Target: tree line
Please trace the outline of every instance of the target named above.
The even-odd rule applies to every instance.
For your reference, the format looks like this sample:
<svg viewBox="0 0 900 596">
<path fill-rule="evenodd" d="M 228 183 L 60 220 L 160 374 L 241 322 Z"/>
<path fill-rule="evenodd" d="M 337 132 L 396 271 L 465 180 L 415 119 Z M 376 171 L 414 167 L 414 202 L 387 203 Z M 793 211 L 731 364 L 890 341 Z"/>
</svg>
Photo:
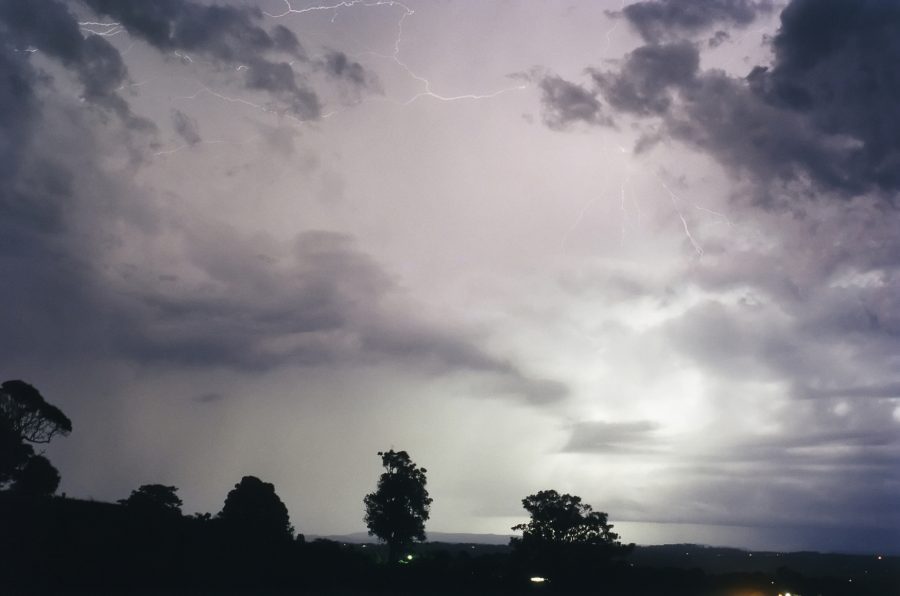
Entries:
<svg viewBox="0 0 900 596">
<path fill-rule="evenodd" d="M 469 552 L 415 548 L 426 539 L 425 527 L 433 500 L 427 490 L 427 469 L 418 466 L 405 450 L 378 452 L 383 470 L 373 491 L 363 497 L 364 519 L 370 535 L 376 537 L 382 546 L 360 547 L 319 539 L 308 542 L 291 524 L 289 513 L 272 484 L 253 476 L 244 476 L 226 496 L 221 512 L 184 515 L 176 486 L 145 483 L 114 504 L 53 496 L 61 481 L 57 469 L 36 448 L 72 431 L 72 422 L 28 383 L 17 380 L 0 383 L 0 591 L 4 594 L 60 594 L 333 593 L 348 594 L 369 593 L 520 594 L 534 591 L 649 595 L 661 593 L 691 595 L 727 593 L 736 586 L 767 595 L 776 581 L 767 575 L 709 577 L 699 570 L 636 568 L 626 558 L 635 545 L 622 543 L 605 512 L 596 511 L 577 496 L 544 489 L 521 500 L 529 521 L 511 527 L 522 535 L 511 538 L 508 551 L 471 556 Z M 851 592 L 828 589 L 793 578 L 792 582 L 823 594 L 864 594 L 865 585 L 857 583 Z"/>
<path fill-rule="evenodd" d="M 264 560 L 273 561 L 306 543 L 302 534 L 295 534 L 287 509 L 272 484 L 247 475 L 228 493 L 220 513 L 183 516 L 177 487 L 160 484 L 144 484 L 116 503 L 116 509 L 69 505 L 47 506 L 47 499 L 56 492 L 61 478 L 57 470 L 35 447 L 72 432 L 72 423 L 59 408 L 47 402 L 35 387 L 17 379 L 0 384 L 0 485 L 5 505 L 15 504 L 21 511 L 65 518 L 77 509 L 82 515 L 99 519 L 99 526 L 109 525 L 105 540 L 141 554 L 143 561 L 157 561 L 159 567 L 166 567 L 160 560 L 169 560 L 172 538 L 218 553 L 222 561 L 241 561 L 243 565 L 257 566 Z M 523 564 L 536 577 L 569 575 L 590 560 L 607 562 L 628 552 L 629 546 L 622 545 L 604 513 L 594 511 L 578 497 L 546 490 L 522 500 L 531 520 L 511 528 L 523 534 L 511 542 Z M 374 491 L 364 496 L 364 519 L 369 533 L 386 546 L 377 558 L 389 567 L 411 564 L 412 545 L 426 540 L 425 527 L 433 500 L 427 490 L 427 469 L 418 466 L 405 450 L 378 452 L 383 469 Z M 133 569 L 133 564 L 119 564 L 120 569 Z"/>
</svg>

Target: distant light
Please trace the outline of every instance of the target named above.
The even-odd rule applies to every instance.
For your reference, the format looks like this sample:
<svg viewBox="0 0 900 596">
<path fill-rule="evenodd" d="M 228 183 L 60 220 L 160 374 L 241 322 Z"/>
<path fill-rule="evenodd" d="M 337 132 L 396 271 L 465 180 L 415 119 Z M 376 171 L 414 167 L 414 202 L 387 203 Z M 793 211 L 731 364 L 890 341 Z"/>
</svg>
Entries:
<svg viewBox="0 0 900 596">
<path fill-rule="evenodd" d="M 785 595 L 786 596 L 791 596 L 791 593 L 790 592 L 786 592 Z"/>
<path fill-rule="evenodd" d="M 881 560 L 883 559 L 882 555 L 878 555 L 877 558 L 877 560 Z"/>
<path fill-rule="evenodd" d="M 529 580 L 534 583 L 543 583 L 547 581 L 546 578 L 538 576 L 537 576 L 529 578 L 531 579 Z"/>
<path fill-rule="evenodd" d="M 406 556 L 406 559 L 409 561 L 413 560 L 413 555 L 410 554 Z"/>
</svg>

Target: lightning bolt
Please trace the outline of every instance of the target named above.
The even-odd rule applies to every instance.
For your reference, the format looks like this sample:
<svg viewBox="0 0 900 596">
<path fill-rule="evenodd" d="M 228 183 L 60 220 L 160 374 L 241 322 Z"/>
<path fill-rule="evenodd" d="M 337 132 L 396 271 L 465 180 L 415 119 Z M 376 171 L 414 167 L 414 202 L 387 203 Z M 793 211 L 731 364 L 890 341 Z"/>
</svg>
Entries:
<svg viewBox="0 0 900 596">
<path fill-rule="evenodd" d="M 118 22 L 104 22 L 84 21 L 78 23 L 79 27 L 83 30 L 94 35 L 105 37 L 111 37 L 125 32 L 125 28 Z"/>
<path fill-rule="evenodd" d="M 734 228 L 735 226 L 728 216 L 724 214 L 699 205 L 694 204 L 693 207 L 697 210 L 704 212 L 719 218 L 730 228 Z"/>
<path fill-rule="evenodd" d="M 624 243 L 628 230 L 631 225 L 632 217 L 628 207 L 628 197 L 635 210 L 636 215 L 634 219 L 635 225 L 639 225 L 642 215 L 639 205 L 631 194 L 626 192 L 626 188 L 629 186 L 633 170 L 627 162 L 623 167 L 625 174 L 619 183 L 619 203 L 621 215 L 621 242 Z M 580 209 L 574 221 L 564 234 L 560 246 L 560 251 L 564 252 L 569 238 L 582 223 L 588 211 L 601 199 L 603 195 L 597 195 L 585 202 Z M 618 150 L 620 154 L 626 154 L 627 150 L 619 145 Z"/>
<path fill-rule="evenodd" d="M 605 35 L 606 45 L 604 49 L 604 53 L 608 52 L 611 45 L 611 36 L 613 32 L 617 29 L 620 23 L 620 19 L 616 18 L 614 23 L 610 29 L 608 29 Z M 622 0 L 620 8 L 620 13 L 625 7 L 625 0 Z"/>
<path fill-rule="evenodd" d="M 669 195 L 672 204 L 675 211 L 682 223 L 685 234 L 698 256 L 698 257 L 702 257 L 704 253 L 702 248 L 695 239 L 688 224 L 687 220 L 678 204 L 681 200 L 664 182 L 660 181 L 661 186 L 666 190 Z"/>
<path fill-rule="evenodd" d="M 192 146 L 199 145 L 232 145 L 236 146 L 248 144 L 254 141 L 258 137 L 254 137 L 239 141 L 231 141 L 223 139 L 207 140 L 202 140 L 195 143 L 184 143 L 172 148 L 158 151 L 152 154 L 154 156 L 166 156 L 174 154 Z"/>
<path fill-rule="evenodd" d="M 338 2 L 295 8 L 290 0 L 284 0 L 285 9 L 279 13 L 263 11 L 264 16 L 274 19 L 280 19 L 295 15 L 301 15 L 318 12 L 334 11 L 331 22 L 335 21 L 339 10 L 354 8 L 377 8 L 382 7 L 399 9 L 400 13 L 396 23 L 397 32 L 390 55 L 372 51 L 364 53 L 391 61 L 421 86 L 421 90 L 402 100 L 374 97 L 356 103 L 385 101 L 402 106 L 407 106 L 423 98 L 431 98 L 438 101 L 451 102 L 469 100 L 488 100 L 513 91 L 525 90 L 529 85 L 519 84 L 503 88 L 487 93 L 465 93 L 454 95 L 441 94 L 435 91 L 431 80 L 414 71 L 403 59 L 401 53 L 405 25 L 407 19 L 415 14 L 414 10 L 404 3 L 397 0 L 345 0 Z M 269 114 L 275 114 L 289 119 L 301 124 L 308 124 L 313 120 L 305 120 L 263 104 L 240 97 L 229 95 L 200 84 L 196 92 L 172 98 L 173 100 L 186 101 L 196 100 L 200 95 L 205 94 L 227 103 L 238 104 Z M 125 30 L 120 23 L 85 21 L 78 24 L 86 31 L 105 36 L 117 35 Z M 192 56 L 179 50 L 172 53 L 184 64 L 191 64 L 197 61 Z M 179 145 L 170 149 L 159 151 L 154 155 L 168 155 L 185 149 L 190 145 Z M 321 115 L 319 119 L 327 119 L 337 114 L 339 110 L 332 110 Z M 247 69 L 248 65 L 238 65 L 235 70 L 239 71 Z"/>
<path fill-rule="evenodd" d="M 601 197 L 601 195 L 597 195 L 585 202 L 580 209 L 576 218 L 564 235 L 560 244 L 560 251 L 565 252 L 567 242 L 572 233 L 576 230 L 583 220 L 587 212 Z"/>
<path fill-rule="evenodd" d="M 415 14 L 414 10 L 407 5 L 396 0 L 347 0 L 331 4 L 316 5 L 303 8 L 294 8 L 289 0 L 283 0 L 287 9 L 281 13 L 277 14 L 263 12 L 266 16 L 277 19 L 286 17 L 290 15 L 300 15 L 308 13 L 333 10 L 336 14 L 331 18 L 333 23 L 339 9 L 357 7 L 380 7 L 401 8 L 401 13 L 397 21 L 397 35 L 394 42 L 392 53 L 387 55 L 371 51 L 367 54 L 390 60 L 403 70 L 410 77 L 422 85 L 422 90 L 404 101 L 392 101 L 403 106 L 407 106 L 422 98 L 427 97 L 440 101 L 451 102 L 466 100 L 484 100 L 491 99 L 506 93 L 526 89 L 528 85 L 520 84 L 483 94 L 469 93 L 454 95 L 445 95 L 435 92 L 429 79 L 415 72 L 401 57 L 401 48 L 403 37 L 404 24 L 408 18 Z"/>
<path fill-rule="evenodd" d="M 242 98 L 229 96 L 216 91 L 202 84 L 199 89 L 194 93 L 190 95 L 172 97 L 176 100 L 196 100 L 201 94 L 205 93 L 228 103 L 240 104 L 260 111 L 265 113 L 274 114 L 294 121 L 298 123 L 305 124 L 315 121 L 315 119 L 303 119 L 286 112 Z M 336 111 L 332 111 L 320 115 L 318 119 L 327 119 L 334 115 Z"/>
</svg>

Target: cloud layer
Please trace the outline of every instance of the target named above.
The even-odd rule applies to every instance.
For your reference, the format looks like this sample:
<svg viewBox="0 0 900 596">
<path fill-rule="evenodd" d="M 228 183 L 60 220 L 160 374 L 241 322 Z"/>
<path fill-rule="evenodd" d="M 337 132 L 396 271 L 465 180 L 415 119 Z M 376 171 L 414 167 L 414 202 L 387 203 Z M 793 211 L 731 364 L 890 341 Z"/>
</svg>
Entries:
<svg viewBox="0 0 900 596">
<path fill-rule="evenodd" d="M 898 241 L 896 87 L 900 13 L 895 2 L 792 1 L 776 18 L 773 3 L 656 1 L 562 8 L 524 4 L 494 12 L 485 5 L 359 5 L 273 17 L 264 3 L 0 1 L 0 68 L 8 85 L 0 86 L 0 270 L 8 281 L 0 301 L 7 378 L 25 377 L 73 418 L 74 432 L 52 457 L 71 493 L 115 500 L 146 481 L 177 484 L 190 510 L 214 510 L 236 479 L 250 473 L 275 482 L 302 532 L 358 530 L 360 499 L 377 473 L 374 453 L 395 443 L 434 472 L 435 530 L 504 531 L 519 520 L 521 496 L 547 487 L 578 494 L 617 521 L 756 526 L 773 547 L 790 541 L 772 525 L 800 524 L 817 537 L 836 525 L 898 528 L 894 471 L 900 460 Z"/>
</svg>

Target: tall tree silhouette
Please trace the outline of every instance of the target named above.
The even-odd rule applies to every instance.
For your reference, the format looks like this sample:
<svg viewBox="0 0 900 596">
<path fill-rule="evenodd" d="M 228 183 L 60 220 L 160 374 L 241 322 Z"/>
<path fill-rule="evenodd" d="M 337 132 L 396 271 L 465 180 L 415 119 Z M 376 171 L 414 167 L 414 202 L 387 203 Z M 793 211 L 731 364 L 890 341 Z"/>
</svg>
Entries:
<svg viewBox="0 0 900 596">
<path fill-rule="evenodd" d="M 222 511 L 218 515 L 230 534 L 250 544 L 257 543 L 274 543 L 292 540 L 293 532 L 287 508 L 276 493 L 274 485 L 263 481 L 253 476 L 245 476 L 228 494 Z"/>
<path fill-rule="evenodd" d="M 56 435 L 67 435 L 72 429 L 72 423 L 60 409 L 46 402 L 38 390 L 31 385 L 20 380 L 10 380 L 0 384 L 0 489 L 14 482 L 18 483 L 17 491 L 27 494 L 49 494 L 55 491 L 59 481 L 58 473 L 49 461 L 41 455 L 35 455 L 32 444 L 46 444 Z"/>
<path fill-rule="evenodd" d="M 426 489 L 426 469 L 418 467 L 410 458 L 406 451 L 379 452 L 385 471 L 380 477 L 376 491 L 365 496 L 364 500 L 366 511 L 364 518 L 370 535 L 375 535 L 387 543 L 389 551 L 389 561 L 393 563 L 399 560 L 402 549 L 416 540 L 425 541 L 425 522 L 429 517 L 432 500 Z"/>
</svg>

